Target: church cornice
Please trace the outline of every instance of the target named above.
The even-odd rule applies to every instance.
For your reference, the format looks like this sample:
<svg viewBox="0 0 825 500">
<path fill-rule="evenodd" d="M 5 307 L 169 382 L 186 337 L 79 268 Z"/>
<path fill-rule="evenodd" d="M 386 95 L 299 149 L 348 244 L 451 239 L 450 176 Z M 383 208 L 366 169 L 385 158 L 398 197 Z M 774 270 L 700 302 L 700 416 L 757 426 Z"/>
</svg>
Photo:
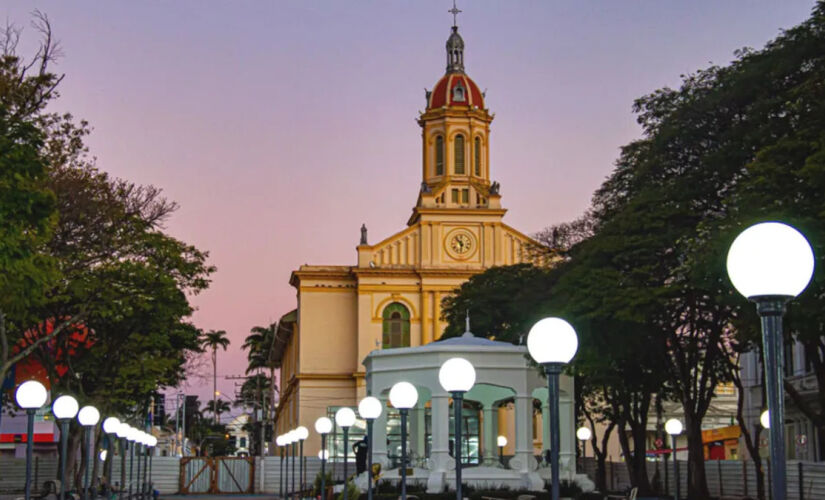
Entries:
<svg viewBox="0 0 825 500">
<path fill-rule="evenodd" d="M 451 216 L 460 215 L 469 215 L 474 216 L 482 215 L 502 217 L 506 214 L 507 209 L 499 208 L 463 208 L 435 207 L 431 208 L 415 207 L 412 214 L 407 222 L 408 226 L 413 226 L 419 223 L 422 215 L 447 215 Z"/>
</svg>

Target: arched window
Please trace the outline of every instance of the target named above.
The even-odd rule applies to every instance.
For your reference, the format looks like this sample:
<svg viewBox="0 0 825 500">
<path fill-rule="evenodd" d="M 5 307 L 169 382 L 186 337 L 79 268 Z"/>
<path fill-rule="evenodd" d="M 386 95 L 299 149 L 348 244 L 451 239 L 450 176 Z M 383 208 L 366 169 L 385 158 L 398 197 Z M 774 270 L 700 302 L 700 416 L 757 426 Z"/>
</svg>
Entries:
<svg viewBox="0 0 825 500">
<path fill-rule="evenodd" d="M 476 176 L 481 176 L 481 141 L 479 137 L 476 137 L 474 141 L 474 167 Z"/>
<path fill-rule="evenodd" d="M 385 308 L 382 315 L 383 319 L 383 348 L 410 347 L 410 316 L 409 311 L 404 305 L 394 301 Z"/>
<path fill-rule="evenodd" d="M 465 174 L 465 145 L 464 136 L 459 134 L 455 137 L 454 144 L 454 166 L 455 164 L 454 173 L 457 175 L 461 175 Z"/>
<path fill-rule="evenodd" d="M 444 146 L 443 137 L 439 135 L 436 137 L 435 146 L 435 175 L 443 175 L 444 171 Z"/>
</svg>

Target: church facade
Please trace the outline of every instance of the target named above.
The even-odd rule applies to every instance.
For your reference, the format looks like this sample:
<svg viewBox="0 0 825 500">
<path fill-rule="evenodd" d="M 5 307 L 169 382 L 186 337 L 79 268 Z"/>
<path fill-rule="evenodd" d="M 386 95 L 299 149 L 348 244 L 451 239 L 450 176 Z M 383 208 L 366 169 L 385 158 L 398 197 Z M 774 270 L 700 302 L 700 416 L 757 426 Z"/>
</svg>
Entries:
<svg viewBox="0 0 825 500">
<path fill-rule="evenodd" d="M 367 395 L 363 361 L 373 350 L 419 346 L 438 340 L 447 324 L 441 319 L 441 301 L 472 276 L 491 267 L 526 262 L 542 263 L 548 255 L 536 241 L 506 224 L 498 183 L 491 181 L 490 129 L 494 116 L 485 105 L 485 95 L 464 70 L 464 43 L 455 25 L 446 43 L 447 71 L 427 94 L 427 109 L 417 117 L 422 131 L 422 179 L 419 194 L 405 229 L 372 244 L 363 226 L 355 265 L 303 265 L 292 273 L 290 283 L 297 292 L 297 309 L 282 318 L 276 356 L 282 364 L 276 436 L 301 425 L 311 430 L 317 417 L 328 416 L 342 406 L 356 407 L 359 400 Z M 308 455 L 316 454 L 321 444 L 313 432 L 304 447 Z"/>
</svg>

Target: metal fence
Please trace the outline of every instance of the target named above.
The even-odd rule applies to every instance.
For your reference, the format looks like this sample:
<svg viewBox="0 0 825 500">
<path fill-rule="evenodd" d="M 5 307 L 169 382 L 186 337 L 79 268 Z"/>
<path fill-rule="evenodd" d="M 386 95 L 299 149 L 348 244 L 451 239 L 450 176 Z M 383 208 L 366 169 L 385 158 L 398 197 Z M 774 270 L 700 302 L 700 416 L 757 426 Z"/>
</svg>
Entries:
<svg viewBox="0 0 825 500">
<path fill-rule="evenodd" d="M 707 460 L 704 465 L 710 494 L 719 497 L 756 497 L 757 488 L 755 467 L 752 461 L 727 460 Z M 792 461 L 787 462 L 787 500 L 810 500 L 825 499 L 825 462 Z M 652 484 L 655 478 L 663 493 L 673 494 L 675 489 L 672 461 L 667 461 L 667 468 L 663 462 L 648 462 L 647 472 Z M 606 478 L 608 488 L 615 491 L 630 488 L 629 474 L 625 462 L 606 462 Z M 687 462 L 679 460 L 680 490 L 684 495 L 687 491 Z M 595 479 L 596 461 L 592 458 L 585 458 L 583 462 L 583 470 L 591 479 Z M 763 464 L 765 492 L 770 492 L 770 463 L 766 460 Z M 664 492 L 664 487 L 667 482 L 668 489 Z"/>
<path fill-rule="evenodd" d="M 153 457 L 152 472 L 152 480 L 155 488 L 162 494 L 171 494 L 178 493 L 180 484 L 180 457 Z M 278 493 L 280 486 L 280 457 L 266 457 L 255 459 L 254 492 L 259 493 Z M 25 459 L 6 457 L 0 457 L 0 493 L 23 492 L 25 477 Z M 34 492 L 38 491 L 45 481 L 57 479 L 57 457 L 35 457 L 32 468 Z M 310 488 L 321 469 L 321 461 L 316 457 L 306 458 L 306 484 Z M 343 462 L 334 463 L 328 462 L 327 469 L 338 481 L 343 480 Z M 120 483 L 120 473 L 121 459 L 116 456 L 112 466 L 113 483 Z M 289 468 L 284 479 L 291 480 L 292 461 L 285 458 L 285 465 Z M 351 461 L 348 465 L 348 476 L 355 472 L 355 463 Z M 298 472 L 297 460 L 296 462 L 296 477 Z M 298 482 L 297 477 L 295 483 L 297 488 Z M 128 477 L 128 461 L 126 471 Z"/>
</svg>

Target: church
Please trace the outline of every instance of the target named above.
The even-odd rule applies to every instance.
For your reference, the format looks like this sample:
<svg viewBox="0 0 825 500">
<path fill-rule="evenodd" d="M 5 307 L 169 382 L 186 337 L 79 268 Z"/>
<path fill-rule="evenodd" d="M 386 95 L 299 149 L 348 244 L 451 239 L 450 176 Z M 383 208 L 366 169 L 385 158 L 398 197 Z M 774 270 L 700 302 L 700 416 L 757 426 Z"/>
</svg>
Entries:
<svg viewBox="0 0 825 500">
<path fill-rule="evenodd" d="M 506 224 L 499 184 L 491 180 L 493 169 L 490 159 L 491 126 L 494 116 L 485 104 L 485 94 L 465 70 L 465 44 L 454 23 L 446 43 L 446 71 L 426 94 L 427 108 L 418 115 L 422 141 L 421 182 L 418 196 L 405 228 L 377 242 L 371 242 L 363 225 L 355 265 L 304 265 L 291 273 L 290 282 L 297 292 L 297 308 L 281 318 L 275 356 L 281 363 L 280 395 L 275 436 L 301 425 L 313 430 L 317 418 L 332 415 L 341 406 L 357 407 L 357 401 L 366 396 L 369 379 L 363 363 L 372 351 L 422 346 L 438 340 L 447 325 L 441 317 L 441 300 L 455 291 L 467 279 L 491 267 L 528 262 L 543 264 L 548 257 L 547 250 L 530 237 Z M 312 432 L 303 449 L 308 456 L 314 456 L 320 448 L 320 439 Z M 343 454 L 340 436 L 333 436 L 330 452 L 331 458 Z M 541 416 L 534 423 L 533 441 L 540 454 Z M 491 436 L 480 436 L 478 417 L 474 432 L 471 421 L 468 434 L 479 443 Z M 514 426 L 503 416 L 497 427 Z M 352 428 L 350 442 L 364 429 Z"/>
</svg>

